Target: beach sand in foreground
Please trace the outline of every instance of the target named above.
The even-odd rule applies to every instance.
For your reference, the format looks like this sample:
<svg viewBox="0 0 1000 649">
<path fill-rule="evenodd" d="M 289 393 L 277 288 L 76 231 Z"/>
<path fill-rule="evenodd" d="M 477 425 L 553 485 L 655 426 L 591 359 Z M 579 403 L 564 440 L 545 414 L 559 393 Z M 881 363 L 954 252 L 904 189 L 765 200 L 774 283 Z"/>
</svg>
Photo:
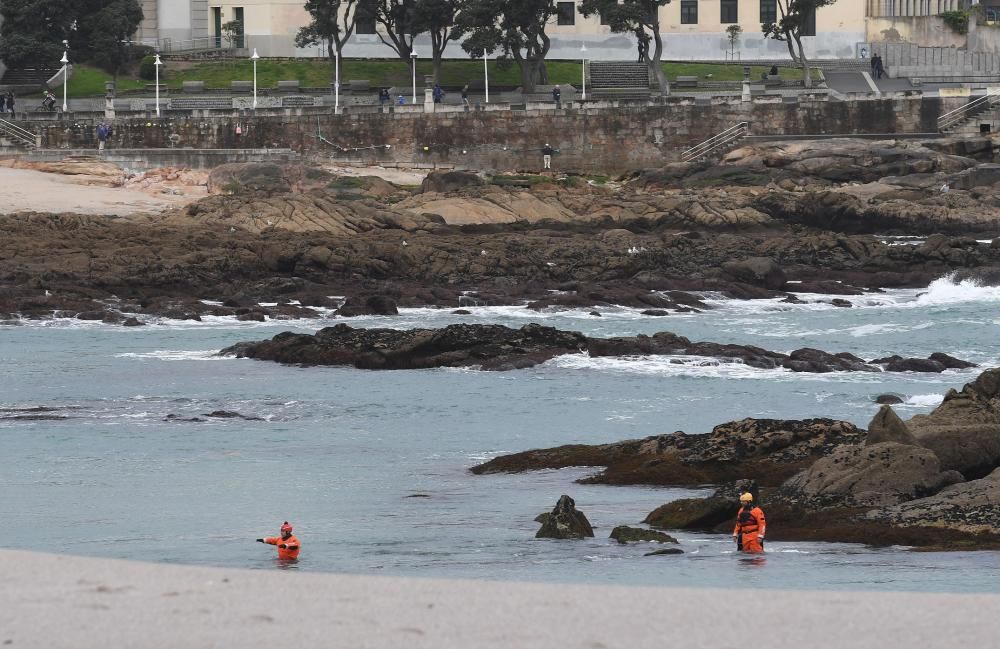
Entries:
<svg viewBox="0 0 1000 649">
<path fill-rule="evenodd" d="M 999 595 L 766 591 L 758 590 L 680 589 L 471 581 L 339 575 L 276 570 L 241 570 L 144 563 L 0 550 L 0 646 L 86 649 L 90 647 L 252 647 L 275 643 L 298 647 L 519 648 L 551 647 L 720 649 L 730 647 L 790 649 L 994 646 L 1000 603 Z"/>
</svg>

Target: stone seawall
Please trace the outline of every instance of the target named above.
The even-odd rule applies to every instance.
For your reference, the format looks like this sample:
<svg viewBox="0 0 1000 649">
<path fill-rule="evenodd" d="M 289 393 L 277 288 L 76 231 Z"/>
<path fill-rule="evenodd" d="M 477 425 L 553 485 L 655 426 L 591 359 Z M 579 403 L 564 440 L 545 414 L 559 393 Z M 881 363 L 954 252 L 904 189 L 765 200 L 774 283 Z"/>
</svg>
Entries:
<svg viewBox="0 0 1000 649">
<path fill-rule="evenodd" d="M 659 165 L 678 158 L 680 152 L 738 123 L 749 122 L 752 135 L 876 134 L 937 132 L 936 117 L 966 101 L 953 98 L 904 98 L 834 102 L 820 101 L 789 103 L 721 101 L 706 106 L 683 100 L 669 105 L 577 110 L 541 110 L 397 115 L 375 114 L 344 115 L 318 114 L 116 120 L 110 148 L 158 148 L 241 149 L 286 148 L 302 153 L 373 162 L 418 163 L 490 170 L 532 170 L 541 167 L 541 147 L 547 142 L 559 150 L 553 164 L 556 170 L 612 173 Z M 47 123 L 39 127 L 43 149 L 96 148 L 95 119 Z"/>
</svg>

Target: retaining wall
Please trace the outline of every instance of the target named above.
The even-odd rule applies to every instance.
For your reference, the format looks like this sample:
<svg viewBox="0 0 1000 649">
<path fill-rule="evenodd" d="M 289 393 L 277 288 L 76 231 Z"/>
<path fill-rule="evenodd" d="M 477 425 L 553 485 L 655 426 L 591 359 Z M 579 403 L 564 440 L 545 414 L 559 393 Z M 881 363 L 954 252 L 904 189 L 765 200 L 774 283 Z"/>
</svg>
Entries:
<svg viewBox="0 0 1000 649">
<path fill-rule="evenodd" d="M 678 99 L 667 105 L 587 109 L 397 114 L 319 114 L 300 116 L 122 119 L 116 120 L 110 149 L 176 148 L 181 149 L 290 149 L 298 153 L 372 162 L 438 165 L 492 170 L 533 169 L 540 165 L 542 145 L 549 143 L 560 150 L 554 165 L 563 170 L 617 172 L 659 165 L 678 158 L 679 152 L 745 120 L 754 135 L 858 134 L 935 132 L 937 116 L 965 103 L 969 98 L 910 98 L 827 102 L 825 98 L 791 104 L 716 98 L 711 105 L 696 104 L 694 100 Z M 77 119 L 36 125 L 45 149 L 96 149 L 96 120 Z"/>
</svg>

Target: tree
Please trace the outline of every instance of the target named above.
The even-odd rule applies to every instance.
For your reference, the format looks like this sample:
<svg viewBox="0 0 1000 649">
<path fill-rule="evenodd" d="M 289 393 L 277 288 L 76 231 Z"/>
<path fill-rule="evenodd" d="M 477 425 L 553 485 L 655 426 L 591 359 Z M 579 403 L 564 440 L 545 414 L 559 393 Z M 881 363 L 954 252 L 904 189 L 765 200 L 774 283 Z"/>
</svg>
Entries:
<svg viewBox="0 0 1000 649">
<path fill-rule="evenodd" d="M 74 51 L 83 59 L 91 62 L 111 73 L 116 84 L 121 69 L 129 63 L 133 52 L 133 44 L 131 38 L 136 32 L 143 19 L 143 12 L 138 0 L 93 0 L 84 7 L 85 12 L 78 18 Z"/>
<path fill-rule="evenodd" d="M 221 31 L 231 48 L 237 47 L 240 43 L 244 34 L 244 26 L 242 22 L 234 19 L 221 25 Z"/>
<path fill-rule="evenodd" d="M 312 22 L 298 31 L 295 40 L 296 47 L 306 47 L 324 42 L 328 43 L 328 57 L 341 67 L 343 47 L 354 33 L 357 7 L 357 0 L 307 0 L 305 8 L 312 18 Z M 341 78 L 340 70 L 335 70 L 335 78 Z"/>
<path fill-rule="evenodd" d="M 801 39 L 806 28 L 814 24 L 815 12 L 820 8 L 832 5 L 837 0 L 775 0 L 779 14 L 777 22 L 761 24 L 764 37 L 786 42 L 789 53 L 793 61 L 802 67 L 804 74 L 804 87 L 811 87 L 811 72 L 808 61 L 805 55 Z"/>
<path fill-rule="evenodd" d="M 727 36 L 730 46 L 730 58 L 732 59 L 736 57 L 734 55 L 736 43 L 738 42 L 743 31 L 741 26 L 737 24 L 731 24 L 726 28 Z"/>
<path fill-rule="evenodd" d="M 498 59 L 502 61 L 512 59 L 518 64 L 521 74 L 522 86 L 525 92 L 533 92 L 536 85 L 548 82 L 545 58 L 550 48 L 550 39 L 545 32 L 546 25 L 557 12 L 554 0 L 465 0 L 456 21 L 457 38 L 465 38 L 461 47 L 473 57 L 499 51 Z"/>
<path fill-rule="evenodd" d="M 460 9 L 460 0 L 417 0 L 413 14 L 414 28 L 417 33 L 427 33 L 431 36 L 432 52 L 432 72 L 435 83 L 439 83 L 441 76 L 441 65 L 443 54 L 449 42 L 457 38 L 457 32 L 455 28 L 456 16 Z"/>
<path fill-rule="evenodd" d="M 11 68 L 27 65 L 53 65 L 60 59 L 64 47 L 61 41 L 70 39 L 77 16 L 72 0 L 3 0 L 0 4 L 0 15 L 4 19 L 0 31 L 0 56 Z"/>
<path fill-rule="evenodd" d="M 634 33 L 640 42 L 653 42 L 652 52 L 646 47 L 645 59 L 650 71 L 656 79 L 662 94 L 669 94 L 669 82 L 662 68 L 661 61 L 663 50 L 663 42 L 660 30 L 659 9 L 668 4 L 671 0 L 595 0 L 583 0 L 579 8 L 580 13 L 586 17 L 597 14 L 607 23 L 613 33 Z"/>
<path fill-rule="evenodd" d="M 368 10 L 373 12 L 375 22 L 384 29 L 377 30 L 377 36 L 383 43 L 394 51 L 400 59 L 407 62 L 411 67 L 416 63 L 411 55 L 413 51 L 413 42 L 417 32 L 415 25 L 415 7 L 417 0 L 366 0 L 369 4 Z"/>
</svg>

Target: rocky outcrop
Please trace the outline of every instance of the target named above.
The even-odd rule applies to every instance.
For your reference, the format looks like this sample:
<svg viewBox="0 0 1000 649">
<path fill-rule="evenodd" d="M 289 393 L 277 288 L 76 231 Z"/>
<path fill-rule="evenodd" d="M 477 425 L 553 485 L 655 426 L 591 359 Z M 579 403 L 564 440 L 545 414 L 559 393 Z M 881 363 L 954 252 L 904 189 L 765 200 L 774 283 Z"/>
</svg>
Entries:
<svg viewBox="0 0 1000 649">
<path fill-rule="evenodd" d="M 785 497 L 813 509 L 833 506 L 854 507 L 871 507 L 889 505 L 933 494 L 945 486 L 965 480 L 962 475 L 954 471 L 943 472 L 938 459 L 931 450 L 892 442 L 882 442 L 874 444 L 840 446 L 827 456 L 819 459 L 807 469 L 786 482 L 781 489 Z"/>
<path fill-rule="evenodd" d="M 889 405 L 883 405 L 868 426 L 868 434 L 866 440 L 866 445 L 873 445 L 885 442 L 893 442 L 905 445 L 916 446 L 921 445 L 909 431 L 905 424 Z"/>
<path fill-rule="evenodd" d="M 574 500 L 567 495 L 562 495 L 553 510 L 543 518 L 542 526 L 536 534 L 534 538 L 570 539 L 576 539 L 594 537 L 593 529 L 583 512 L 576 509 Z"/>
<path fill-rule="evenodd" d="M 398 309 L 395 300 L 386 296 L 378 295 L 373 296 L 369 296 L 363 299 L 355 298 L 350 298 L 336 311 L 336 315 L 343 317 L 354 317 L 362 315 L 398 315 Z"/>
<path fill-rule="evenodd" d="M 726 522 L 732 522 L 735 518 L 738 508 L 738 501 L 717 496 L 708 498 L 680 499 L 672 501 L 659 507 L 646 516 L 642 522 L 660 529 L 711 530 Z"/>
<path fill-rule="evenodd" d="M 605 471 L 580 481 L 585 483 L 683 485 L 727 482 L 757 476 L 762 484 L 776 486 L 840 444 L 861 442 L 864 433 L 849 423 L 827 419 L 791 420 L 746 419 L 717 426 L 710 434 L 691 435 L 681 432 L 604 445 L 573 445 L 524 452 L 495 458 L 470 470 L 474 473 L 512 472 L 573 466 L 605 466 Z"/>
<path fill-rule="evenodd" d="M 678 540 L 667 534 L 658 531 L 626 526 L 617 526 L 612 531 L 609 538 L 616 540 L 621 544 L 644 542 L 667 543 L 678 543 Z"/>
<path fill-rule="evenodd" d="M 1000 469 L 996 469 L 984 478 L 949 486 L 932 496 L 871 511 L 865 515 L 865 520 L 886 522 L 898 527 L 949 529 L 975 534 L 996 534 L 997 522 L 1000 518 Z"/>
<path fill-rule="evenodd" d="M 906 422 L 907 428 L 922 445 L 933 451 L 940 460 L 943 468 L 959 471 L 968 478 L 984 477 L 1000 466 L 1000 369 L 986 370 L 960 391 L 950 390 L 940 405 L 927 415 L 917 415 Z"/>
<path fill-rule="evenodd" d="M 755 257 L 739 261 L 725 262 L 722 266 L 722 270 L 735 279 L 749 284 L 756 285 L 772 290 L 779 290 L 785 285 L 787 278 L 781 267 L 770 258 Z"/>
<path fill-rule="evenodd" d="M 456 192 L 468 187 L 475 187 L 482 186 L 485 182 L 476 174 L 463 171 L 434 171 L 427 175 L 421 185 L 421 192 L 426 193 L 432 192 L 443 193 Z"/>
<path fill-rule="evenodd" d="M 565 332 L 531 323 L 517 330 L 498 325 L 453 325 L 440 330 L 417 329 L 404 331 L 385 329 L 355 329 L 343 324 L 322 329 L 313 335 L 284 332 L 267 341 L 244 343 L 222 350 L 220 354 L 305 365 L 344 365 L 364 369 L 394 370 L 476 366 L 486 370 L 505 370 L 531 367 L 560 354 L 576 352 L 585 347 L 585 337 L 576 332 Z"/>
</svg>

